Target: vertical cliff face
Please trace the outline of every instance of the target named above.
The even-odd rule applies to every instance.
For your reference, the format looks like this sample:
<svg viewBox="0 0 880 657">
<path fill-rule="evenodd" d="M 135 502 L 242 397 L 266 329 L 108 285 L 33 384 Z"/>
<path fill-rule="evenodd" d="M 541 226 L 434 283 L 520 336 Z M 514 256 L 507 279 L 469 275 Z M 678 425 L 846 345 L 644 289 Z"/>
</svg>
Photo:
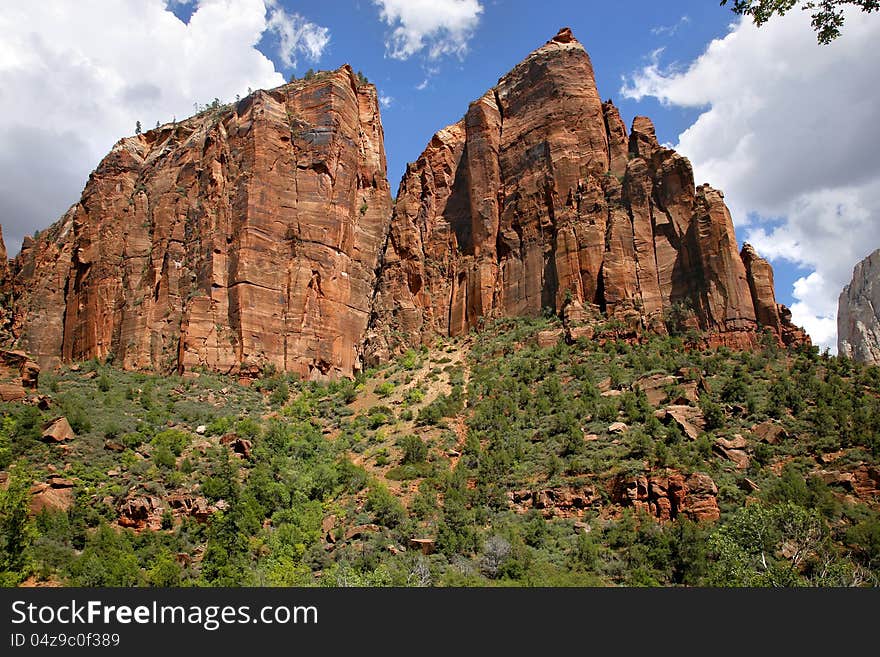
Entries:
<svg viewBox="0 0 880 657">
<path fill-rule="evenodd" d="M 458 335 L 493 316 L 538 315 L 546 308 L 558 313 L 569 303 L 590 305 L 634 331 L 666 332 L 670 311 L 684 317 L 686 325 L 704 332 L 712 343 L 744 347 L 755 343 L 761 326 L 773 331 L 782 342 L 806 338 L 787 323 L 787 310 L 777 308 L 769 265 L 749 250 L 751 269 L 738 251 L 733 225 L 721 193 L 706 185 L 695 189 L 691 164 L 677 153 L 659 145 L 650 119 L 636 117 L 629 135 L 614 105 L 600 100 L 589 55 L 566 28 L 500 80 L 498 85 L 472 104 L 461 122 L 437 133 L 419 159 L 407 168 L 397 200 L 366 350 L 377 361 L 402 348 L 432 340 L 435 335 Z"/>
<path fill-rule="evenodd" d="M 880 364 L 880 248 L 855 266 L 852 281 L 845 287 L 840 295 L 837 320 L 838 328 L 838 353 L 861 363 Z"/>
<path fill-rule="evenodd" d="M 9 279 L 9 266 L 7 252 L 2 231 L 2 226 L 0 226 L 0 344 L 11 342 L 12 338 L 11 325 L 13 314 L 11 304 L 11 283 Z"/>
<path fill-rule="evenodd" d="M 375 88 L 360 84 L 347 66 L 313 80 L 257 92 L 233 106 L 211 109 L 186 121 L 120 141 L 92 175 L 78 204 L 35 241 L 28 239 L 14 265 L 19 342 L 46 365 L 61 360 L 111 357 L 126 367 L 163 369 L 205 367 L 226 372 L 270 365 L 309 377 L 349 375 L 359 366 L 359 346 L 368 321 L 378 265 L 391 212 L 383 138 Z"/>
</svg>

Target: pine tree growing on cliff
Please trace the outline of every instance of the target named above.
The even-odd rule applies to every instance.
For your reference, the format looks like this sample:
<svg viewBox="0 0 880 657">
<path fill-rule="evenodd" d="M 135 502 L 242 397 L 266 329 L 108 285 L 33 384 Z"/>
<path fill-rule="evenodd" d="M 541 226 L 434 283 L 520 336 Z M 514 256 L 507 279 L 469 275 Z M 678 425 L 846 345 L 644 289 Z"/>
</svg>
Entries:
<svg viewBox="0 0 880 657">
<path fill-rule="evenodd" d="M 138 120 L 136 123 L 135 134 L 139 136 L 142 132 L 142 126 L 140 121 Z"/>
</svg>

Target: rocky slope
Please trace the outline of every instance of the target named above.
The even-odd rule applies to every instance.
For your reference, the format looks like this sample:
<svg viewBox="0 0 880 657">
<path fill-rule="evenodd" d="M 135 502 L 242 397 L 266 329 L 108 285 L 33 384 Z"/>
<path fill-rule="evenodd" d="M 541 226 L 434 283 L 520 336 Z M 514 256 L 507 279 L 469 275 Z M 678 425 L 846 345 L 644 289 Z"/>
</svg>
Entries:
<svg viewBox="0 0 880 657">
<path fill-rule="evenodd" d="M 880 363 L 880 309 L 880 250 L 877 250 L 855 266 L 851 283 L 844 288 L 839 298 L 838 321 L 838 353 L 860 362 L 875 364 Z"/>
<path fill-rule="evenodd" d="M 358 347 L 369 317 L 378 261 L 391 212 L 382 131 L 375 87 L 361 84 L 348 66 L 311 80 L 255 93 L 233 106 L 213 108 L 186 121 L 121 140 L 92 174 L 81 199 L 61 220 L 34 240 L 28 238 L 14 263 L 19 343 L 46 365 L 65 360 L 111 357 L 128 368 L 183 369 L 199 366 L 224 371 L 270 366 L 307 376 L 350 375 L 358 366 Z"/>
<path fill-rule="evenodd" d="M 806 336 L 790 325 L 787 309 L 776 304 L 770 266 L 748 247 L 739 255 L 732 222 L 721 193 L 704 184 L 696 189 L 689 160 L 658 144 L 651 120 L 636 116 L 629 135 L 614 104 L 600 100 L 589 55 L 565 28 L 548 43 L 531 54 L 470 107 L 463 120 L 437 133 L 419 159 L 407 168 L 396 203 L 368 351 L 379 362 L 399 348 L 430 341 L 435 335 L 459 335 L 478 325 L 484 317 L 538 315 L 547 308 L 560 314 L 569 305 L 588 307 L 620 321 L 631 331 L 666 332 L 670 313 L 677 311 L 686 327 L 703 331 L 712 343 L 741 347 L 754 344 L 760 327 L 770 328 L 783 343 L 802 341 Z"/>
<path fill-rule="evenodd" d="M 0 519 L 14 510 L 28 548 L 5 556 L 7 585 L 38 582 L 80 586 L 273 585 L 505 585 L 846 586 L 880 583 L 880 400 L 876 368 L 820 355 L 817 348 L 781 351 L 767 340 L 752 352 L 682 349 L 682 339 L 647 335 L 644 340 L 542 345 L 541 334 L 563 328 L 556 317 L 495 319 L 480 332 L 437 342 L 348 382 L 305 382 L 279 373 L 246 381 L 206 372 L 195 378 L 132 372 L 93 362 L 72 364 L 27 380 L 42 400 L 0 404 L 0 492 L 19 491 L 0 507 Z M 0 351 L 0 376 L 26 384 L 13 354 Z"/>
<path fill-rule="evenodd" d="M 600 101 L 589 56 L 566 28 L 472 104 L 462 121 L 437 133 L 419 159 L 407 168 L 392 214 L 376 90 L 359 82 L 349 67 L 252 95 L 233 106 L 212 108 L 188 120 L 120 141 L 92 175 L 78 204 L 37 239 L 27 238 L 9 273 L 0 272 L 14 310 L 3 320 L 18 347 L 31 352 L 42 366 L 89 358 L 112 359 L 123 367 L 182 371 L 195 367 L 246 373 L 272 367 L 312 378 L 350 376 L 367 362 L 382 362 L 409 347 L 464 333 L 491 317 L 536 316 L 549 310 L 568 318 L 568 338 L 592 335 L 583 327 L 604 314 L 629 335 L 694 329 L 711 345 L 753 346 L 763 326 L 785 344 L 807 340 L 775 300 L 771 268 L 747 245 L 740 254 L 722 193 L 706 185 L 695 188 L 691 166 L 685 157 L 659 145 L 649 118 L 636 117 L 629 135 L 613 103 Z"/>
</svg>

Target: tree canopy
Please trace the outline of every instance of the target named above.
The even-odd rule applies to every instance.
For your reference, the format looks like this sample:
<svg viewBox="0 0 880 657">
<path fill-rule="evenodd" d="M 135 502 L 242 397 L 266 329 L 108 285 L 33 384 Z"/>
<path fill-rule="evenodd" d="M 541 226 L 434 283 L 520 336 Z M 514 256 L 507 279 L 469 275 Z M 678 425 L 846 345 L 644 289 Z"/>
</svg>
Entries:
<svg viewBox="0 0 880 657">
<path fill-rule="evenodd" d="M 760 27 L 775 15 L 782 15 L 799 5 L 802 10 L 812 10 L 812 25 L 817 34 L 817 39 L 820 44 L 826 45 L 840 36 L 844 20 L 844 12 L 847 6 L 855 6 L 868 13 L 880 10 L 880 0 L 810 0 L 806 2 L 799 0 L 733 0 L 731 9 L 736 14 L 752 17 L 755 24 Z M 728 5 L 731 0 L 721 0 L 721 6 Z"/>
</svg>

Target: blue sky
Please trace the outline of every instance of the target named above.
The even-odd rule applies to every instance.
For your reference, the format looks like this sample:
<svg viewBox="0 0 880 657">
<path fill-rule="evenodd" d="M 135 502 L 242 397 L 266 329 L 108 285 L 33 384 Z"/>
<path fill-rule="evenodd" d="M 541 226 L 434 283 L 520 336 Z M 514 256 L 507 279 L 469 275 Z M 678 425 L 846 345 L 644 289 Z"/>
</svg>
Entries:
<svg viewBox="0 0 880 657">
<path fill-rule="evenodd" d="M 416 159 L 434 132 L 453 122 L 503 74 L 567 25 L 590 52 L 601 97 L 614 99 L 627 123 L 640 113 L 653 118 L 660 139 L 691 159 L 698 184 L 707 181 L 724 191 L 741 240 L 753 243 L 775 265 L 777 298 L 793 308 L 794 317 L 820 345 L 835 348 L 837 297 L 857 262 L 880 245 L 880 158 L 880 124 L 874 115 L 880 102 L 876 57 L 880 17 L 848 12 L 843 36 L 830 46 L 818 46 L 806 13 L 797 10 L 758 29 L 712 0 L 600 0 L 157 0 L 4 0 L 0 9 L 0 110 L 0 220 L 11 255 L 17 252 L 24 235 L 49 225 L 77 200 L 90 172 L 119 138 L 133 133 L 136 120 L 146 127 L 192 114 L 193 105 L 278 85 L 308 69 L 334 69 L 347 62 L 377 85 L 382 99 L 390 184 L 395 192 L 407 162 Z"/>
</svg>

